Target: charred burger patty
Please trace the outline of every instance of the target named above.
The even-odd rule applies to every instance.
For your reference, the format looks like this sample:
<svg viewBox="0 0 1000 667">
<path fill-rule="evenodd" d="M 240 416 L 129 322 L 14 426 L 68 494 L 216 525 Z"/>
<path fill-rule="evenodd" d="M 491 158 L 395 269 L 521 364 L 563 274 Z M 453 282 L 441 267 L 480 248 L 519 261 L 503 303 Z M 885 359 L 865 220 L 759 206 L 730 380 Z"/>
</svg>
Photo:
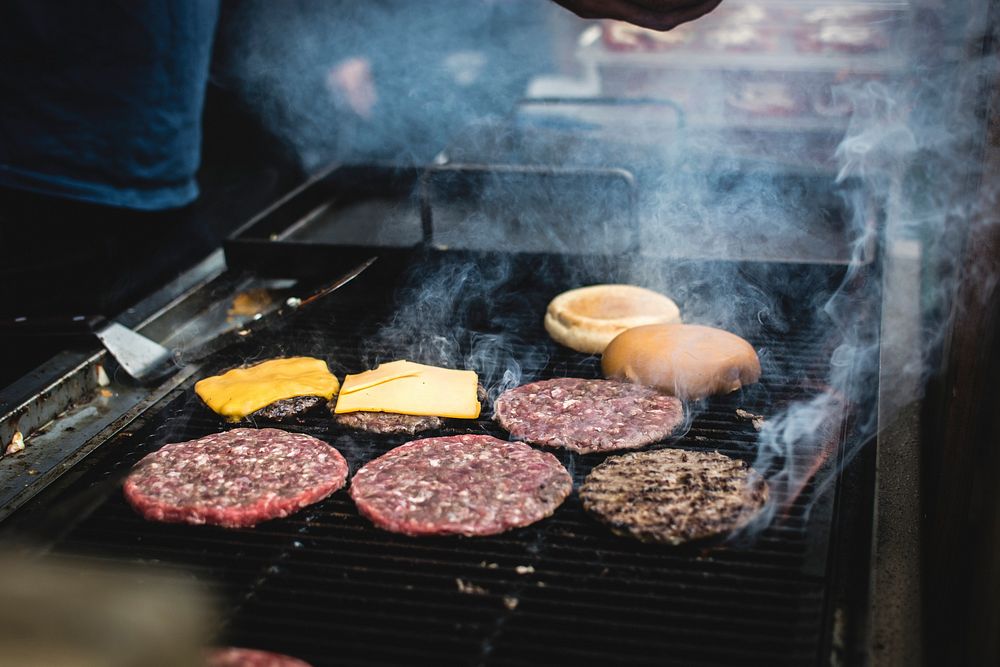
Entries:
<svg viewBox="0 0 1000 667">
<path fill-rule="evenodd" d="M 633 537 L 645 542 L 677 544 L 732 532 L 748 524 L 764 505 L 768 497 L 768 486 L 745 462 L 716 452 L 689 451 L 677 449 L 663 449 L 611 457 L 590 472 L 579 492 L 585 510 L 610 527 L 616 534 Z"/>
<path fill-rule="evenodd" d="M 251 414 L 245 420 L 251 422 L 258 420 L 262 420 L 285 423 L 294 422 L 301 422 L 304 417 L 327 403 L 325 398 L 318 396 L 300 396 L 292 398 L 278 400 Z"/>
</svg>

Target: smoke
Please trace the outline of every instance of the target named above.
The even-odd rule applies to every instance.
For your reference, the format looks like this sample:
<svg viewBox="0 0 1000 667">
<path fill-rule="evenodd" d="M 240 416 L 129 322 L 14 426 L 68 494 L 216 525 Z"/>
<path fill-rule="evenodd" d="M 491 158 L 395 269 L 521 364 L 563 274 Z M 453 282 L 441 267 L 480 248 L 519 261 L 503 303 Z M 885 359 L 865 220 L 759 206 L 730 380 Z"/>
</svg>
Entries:
<svg viewBox="0 0 1000 667">
<path fill-rule="evenodd" d="M 954 12 L 877 15 L 893 37 L 883 70 L 846 76 L 817 67 L 753 76 L 732 68 L 740 54 L 721 55 L 728 67 L 644 72 L 607 66 L 598 77 L 582 55 L 553 53 L 552 33 L 580 33 L 587 25 L 543 2 L 246 2 L 228 17 L 217 82 L 238 91 L 309 170 L 335 161 L 445 165 L 430 184 L 435 245 L 452 249 L 551 252 L 578 258 L 570 267 L 513 264 L 512 260 L 432 261 L 417 266 L 396 298 L 395 319 L 369 340 L 363 359 L 368 365 L 399 358 L 477 370 L 491 396 L 532 378 L 548 362 L 546 348 L 523 334 L 537 331 L 546 298 L 531 291 L 551 281 L 576 286 L 592 280 L 633 282 L 660 290 L 680 302 L 685 321 L 717 326 L 760 342 L 766 385 L 807 388 L 807 399 L 770 398 L 754 465 L 772 484 L 772 505 L 757 526 L 766 525 L 809 484 L 822 491 L 875 432 L 894 410 L 920 396 L 930 371 L 928 359 L 950 322 L 949 296 L 956 287 L 963 230 L 985 212 L 962 193 L 977 167 L 978 109 L 958 103 L 996 63 L 968 55 L 959 48 L 970 27 Z M 669 93 L 670 100 L 635 100 L 629 105 L 551 103 L 513 108 L 530 83 L 533 89 L 639 97 L 647 85 Z M 782 337 L 808 336 L 826 356 L 818 373 L 769 348 Z M 780 90 L 792 113 L 747 113 L 745 106 L 764 90 Z M 460 163 L 506 163 L 509 169 L 478 174 L 448 172 Z M 899 294 L 882 291 L 887 284 L 912 296 L 918 314 L 895 312 Z M 879 406 L 878 383 L 892 359 L 893 395 Z M 725 26 L 725 3 L 720 11 L 691 25 L 696 32 Z M 787 56 L 817 63 L 827 56 L 805 53 Z M 541 174 L 522 165 L 556 167 Z"/>
<path fill-rule="evenodd" d="M 490 401 L 505 390 L 522 383 L 521 360 L 527 360 L 534 368 L 542 368 L 546 362 L 516 334 L 519 327 L 512 314 L 522 312 L 517 294 L 497 287 L 511 283 L 512 264 L 506 257 L 491 261 L 452 260 L 448 258 L 429 259 L 416 265 L 403 280 L 404 287 L 394 296 L 393 316 L 364 341 L 362 360 L 370 369 L 381 363 L 403 358 L 425 364 L 475 370 Z"/>
<path fill-rule="evenodd" d="M 833 89 L 835 101 L 849 104 L 853 111 L 844 137 L 835 151 L 838 184 L 854 180 L 862 186 L 845 192 L 850 223 L 851 255 L 843 282 L 821 309 L 831 325 L 830 338 L 836 345 L 830 359 L 827 388 L 813 399 L 792 405 L 769 420 L 762 432 L 755 468 L 768 473 L 775 500 L 754 527 L 763 527 L 810 482 L 821 490 L 830 485 L 861 448 L 873 441 L 880 427 L 891 424 L 901 408 L 921 398 L 933 373 L 933 352 L 941 347 L 955 314 L 950 306 L 960 278 L 982 281 L 996 280 L 996 275 L 969 275 L 961 268 L 962 238 L 972 226 L 993 218 L 967 190 L 981 165 L 977 148 L 985 131 L 980 108 L 962 102 L 981 98 L 981 77 L 997 68 L 996 59 L 966 54 L 956 47 L 970 37 L 965 24 L 927 34 L 927 15 L 903 37 L 931 38 L 937 50 L 932 54 L 913 51 L 905 74 L 883 80 L 846 83 Z M 836 452 L 833 448 L 842 434 L 846 433 L 844 450 Z M 878 247 L 877 265 L 868 262 Z M 842 424 L 848 407 L 851 421 Z M 835 466 L 826 461 L 836 455 Z"/>
<path fill-rule="evenodd" d="M 518 98 L 530 77 L 548 62 L 543 18 L 548 7 L 538 2 L 485 0 L 437 0 L 427 3 L 398 0 L 292 0 L 278 3 L 254 0 L 226 5 L 217 39 L 213 83 L 236 94 L 260 117 L 265 127 L 287 145 L 308 172 L 336 162 L 367 162 L 386 159 L 400 165 L 429 163 L 460 126 L 507 112 L 510 100 Z"/>
</svg>

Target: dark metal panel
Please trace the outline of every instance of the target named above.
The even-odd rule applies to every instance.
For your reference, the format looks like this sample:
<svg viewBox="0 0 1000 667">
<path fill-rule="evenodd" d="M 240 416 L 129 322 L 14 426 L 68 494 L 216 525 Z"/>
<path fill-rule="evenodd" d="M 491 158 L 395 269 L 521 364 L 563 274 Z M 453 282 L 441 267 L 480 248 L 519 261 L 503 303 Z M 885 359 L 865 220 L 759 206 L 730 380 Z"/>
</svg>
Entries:
<svg viewBox="0 0 1000 667">
<path fill-rule="evenodd" d="M 929 394 L 926 430 L 923 442 L 923 573 L 925 626 L 935 630 L 925 634 L 927 664 L 997 664 L 1000 660 L 1000 564 L 996 557 L 1000 544 L 1000 446 L 1000 415 L 996 379 L 1000 366 L 1000 226 L 997 219 L 997 200 L 1000 187 L 1000 70 L 997 65 L 1000 42 L 1000 4 L 994 0 L 970 1 L 969 24 L 974 28 L 967 45 L 971 58 L 983 57 L 984 72 L 970 75 L 960 103 L 975 105 L 983 119 L 981 153 L 974 155 L 973 181 L 964 201 L 972 201 L 976 214 L 969 219 L 958 218 L 954 235 L 959 279 L 947 305 L 951 310 L 950 327 L 942 351 L 940 372 Z"/>
</svg>

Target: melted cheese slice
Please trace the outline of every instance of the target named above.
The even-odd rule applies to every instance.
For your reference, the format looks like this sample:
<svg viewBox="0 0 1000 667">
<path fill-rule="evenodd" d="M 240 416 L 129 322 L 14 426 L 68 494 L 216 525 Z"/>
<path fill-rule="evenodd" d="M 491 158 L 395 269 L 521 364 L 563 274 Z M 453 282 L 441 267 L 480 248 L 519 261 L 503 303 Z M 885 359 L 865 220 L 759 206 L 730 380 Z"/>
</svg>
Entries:
<svg viewBox="0 0 1000 667">
<path fill-rule="evenodd" d="M 481 407 L 477 397 L 478 377 L 476 372 L 446 369 L 418 364 L 404 360 L 383 364 L 373 370 L 346 377 L 334 411 L 340 414 L 360 411 L 383 412 L 412 415 L 473 419 L 479 416 Z"/>
<path fill-rule="evenodd" d="M 358 374 L 346 376 L 341 394 L 349 394 L 364 390 L 380 384 L 405 377 L 414 377 L 423 369 L 435 369 L 431 367 L 402 360 L 378 365 L 375 369 Z"/>
<path fill-rule="evenodd" d="M 330 400 L 339 391 L 339 382 L 329 370 L 325 361 L 307 356 L 269 360 L 246 368 L 233 369 L 221 375 L 207 378 L 196 383 L 195 391 L 212 410 L 232 421 L 237 421 L 262 408 L 279 400 L 304 396 L 319 396 Z"/>
</svg>

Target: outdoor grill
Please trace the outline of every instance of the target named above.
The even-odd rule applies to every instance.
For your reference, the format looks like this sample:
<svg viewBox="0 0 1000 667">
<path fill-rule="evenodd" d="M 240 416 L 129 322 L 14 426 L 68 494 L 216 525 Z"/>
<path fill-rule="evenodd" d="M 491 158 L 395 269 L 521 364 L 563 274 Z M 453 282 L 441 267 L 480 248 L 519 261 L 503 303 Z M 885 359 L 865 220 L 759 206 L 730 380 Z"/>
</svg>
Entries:
<svg viewBox="0 0 1000 667">
<path fill-rule="evenodd" d="M 865 573 L 848 568 L 852 549 L 864 548 L 866 520 L 848 514 L 871 503 L 871 484 L 841 484 L 844 445 L 850 438 L 849 418 L 830 427 L 828 455 L 794 464 L 813 473 L 795 493 L 779 499 L 775 521 L 759 534 L 681 547 L 649 545 L 615 535 L 584 513 L 575 492 L 553 517 L 526 528 L 486 538 L 411 538 L 380 531 L 359 516 L 345 490 L 288 518 L 241 530 L 146 523 L 128 507 L 121 494 L 121 479 L 139 458 L 164 444 L 199 437 L 228 427 L 192 393 L 194 380 L 247 362 L 282 355 L 313 355 L 326 359 L 337 376 L 414 353 L 413 342 L 398 337 L 399 350 L 383 335 L 422 283 L 462 267 L 472 285 L 494 274 L 498 263 L 509 268 L 491 296 L 473 291 L 454 306 L 455 320 L 431 331 L 452 338 L 454 359 L 465 359 L 485 336 L 520 368 L 520 382 L 557 377 L 600 377 L 599 358 L 569 351 L 550 341 L 541 324 L 547 300 L 567 288 L 621 278 L 622 257 L 439 249 L 423 241 L 404 249 L 302 243 L 304 224 L 322 225 L 316 198 L 345 179 L 337 170 L 303 189 L 239 232 L 229 246 L 230 262 L 267 267 L 290 266 L 297 250 L 340 258 L 379 254 L 377 262 L 353 281 L 308 309 L 272 319 L 199 363 L 197 370 L 5 521 L 5 533 L 26 543 L 103 562 L 112 559 L 179 567 L 209 585 L 223 610 L 219 641 L 292 654 L 316 664 L 530 664 L 601 661 L 613 664 L 815 664 L 848 650 L 846 633 L 855 619 L 845 614 L 845 599 L 858 609 L 865 594 Z M 777 311 L 762 315 L 750 304 L 734 303 L 733 319 L 748 322 L 745 334 L 762 356 L 763 381 L 734 394 L 689 406 L 693 419 L 685 433 L 658 445 L 717 451 L 754 462 L 759 434 L 737 409 L 766 417 L 825 388 L 834 329 L 799 300 L 779 298 Z M 655 260 L 657 265 L 695 286 L 681 310 L 701 299 L 722 299 L 713 277 L 735 274 L 755 288 L 785 295 L 782 285 L 808 286 L 817 298 L 839 287 L 846 267 L 835 264 Z M 293 428 L 329 442 L 346 456 L 352 471 L 409 438 L 351 432 L 318 415 Z M 451 421 L 440 434 L 483 433 L 505 438 L 486 403 L 478 421 Z M 360 197 L 395 198 L 421 211 L 424 230 L 431 213 L 427 197 L 371 188 Z M 575 489 L 603 455 L 556 454 L 573 475 Z M 356 209 L 358 197 L 338 193 L 322 208 L 327 216 Z M 273 240 L 278 223 L 297 228 L 300 241 L 253 242 L 255 229 Z M 495 397 L 502 376 L 498 369 L 478 368 L 488 391 Z"/>
<path fill-rule="evenodd" d="M 993 664 L 997 655 L 998 537 L 995 379 L 998 367 L 996 177 L 1000 156 L 996 0 L 941 3 L 934 0 L 726 0 L 677 46 L 613 20 L 584 21 L 553 5 L 544 22 L 500 14 L 519 3 L 471 3 L 491 15 L 472 33 L 451 16 L 385 31 L 359 8 L 337 33 L 306 10 L 341 20 L 326 3 L 238 3 L 248 20 L 219 33 L 236 42 L 257 11 L 277 38 L 227 47 L 246 80 L 213 77 L 207 100 L 204 199 L 194 213 L 228 235 L 221 248 L 124 312 L 102 314 L 176 352 L 178 371 L 147 385 L 131 382 L 103 348 L 68 347 L 0 393 L 0 563 L 34 566 L 68 559 L 72 577 L 109 567 L 145 592 L 148 572 L 168 572 L 210 596 L 186 600 L 206 614 L 206 637 L 162 622 L 200 652 L 206 642 L 284 653 L 316 665 L 836 665 Z M 125 502 L 121 483 L 138 460 L 161 447 L 235 427 L 205 407 L 192 388 L 199 379 L 270 358 L 299 355 L 322 358 L 339 379 L 398 359 L 476 372 L 486 394 L 478 420 L 452 420 L 420 437 L 474 434 L 509 437 L 492 419 L 494 401 L 503 390 L 541 379 L 602 377 L 601 359 L 555 344 L 542 323 L 549 300 L 567 290 L 602 282 L 653 288 L 677 302 L 684 322 L 718 327 L 749 340 L 761 358 L 761 381 L 724 396 L 686 403 L 684 427 L 653 447 L 716 451 L 752 464 L 771 485 L 767 510 L 741 531 L 675 547 L 619 536 L 583 510 L 578 491 L 588 473 L 608 456 L 549 449 L 573 476 L 574 491 L 549 519 L 492 537 L 409 537 L 380 530 L 359 514 L 346 489 L 285 518 L 237 529 L 146 522 Z M 255 425 L 308 433 L 339 449 L 354 472 L 414 437 L 350 431 L 321 410 L 296 423 Z M 377 98 L 371 119 L 346 105 L 331 68 L 356 49 L 370 56 Z M 755 47 L 712 41 L 747 23 Z M 551 63 L 524 55 L 551 40 Z M 829 20 L 835 43 L 816 39 Z M 524 53 L 503 42 L 516 31 Z M 815 19 L 826 10 L 855 18 Z"/>
</svg>

